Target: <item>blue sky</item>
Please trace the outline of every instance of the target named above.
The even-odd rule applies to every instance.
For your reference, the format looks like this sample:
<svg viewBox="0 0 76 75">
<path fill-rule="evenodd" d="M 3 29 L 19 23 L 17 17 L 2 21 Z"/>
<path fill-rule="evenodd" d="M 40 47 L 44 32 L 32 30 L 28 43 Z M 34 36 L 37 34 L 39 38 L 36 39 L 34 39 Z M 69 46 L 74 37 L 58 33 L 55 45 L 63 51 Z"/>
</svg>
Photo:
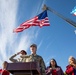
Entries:
<svg viewBox="0 0 76 75">
<path fill-rule="evenodd" d="M 38 48 L 37 50 L 37 54 L 41 55 L 43 58 L 45 62 L 46 66 L 48 66 L 51 58 L 55 58 L 58 64 L 58 65 L 62 67 L 63 71 L 65 71 L 66 67 L 66 66 L 68 63 L 68 59 L 71 55 L 75 57 L 76 57 L 76 28 L 71 25 L 56 15 L 49 11 L 47 11 L 49 20 L 50 22 L 50 26 L 42 27 L 43 28 L 37 27 L 31 27 L 27 29 L 22 32 L 18 33 L 13 33 L 13 29 L 15 28 L 25 21 L 30 19 L 39 14 L 42 12 L 42 8 L 45 3 L 48 7 L 54 8 L 53 9 L 61 14 L 66 17 L 70 19 L 71 19 L 76 22 L 76 16 L 74 16 L 71 14 L 70 13 L 76 4 L 76 0 L 58 0 L 26 0 L 0 0 L 0 63 L 1 63 L 6 60 L 6 61 L 10 62 L 9 59 L 10 56 L 16 53 L 22 49 L 26 50 L 28 54 L 30 54 L 30 50 L 29 48 L 32 43 L 33 43 L 37 44 Z M 0 64 L 0 69 L 2 66 L 2 64 Z"/>
</svg>

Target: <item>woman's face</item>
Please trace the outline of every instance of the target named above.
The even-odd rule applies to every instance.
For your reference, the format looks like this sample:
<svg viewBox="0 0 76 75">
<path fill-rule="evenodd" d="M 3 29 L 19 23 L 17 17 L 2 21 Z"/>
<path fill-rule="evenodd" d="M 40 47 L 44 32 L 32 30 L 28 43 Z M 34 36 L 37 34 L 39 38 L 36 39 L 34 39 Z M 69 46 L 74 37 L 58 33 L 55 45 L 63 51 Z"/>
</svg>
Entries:
<svg viewBox="0 0 76 75">
<path fill-rule="evenodd" d="M 52 66 L 56 66 L 54 65 L 56 64 L 54 60 L 50 60 L 52 61 L 50 62 Z"/>
<path fill-rule="evenodd" d="M 69 63 L 71 64 L 75 63 L 75 59 L 72 57 L 69 58 Z"/>
</svg>

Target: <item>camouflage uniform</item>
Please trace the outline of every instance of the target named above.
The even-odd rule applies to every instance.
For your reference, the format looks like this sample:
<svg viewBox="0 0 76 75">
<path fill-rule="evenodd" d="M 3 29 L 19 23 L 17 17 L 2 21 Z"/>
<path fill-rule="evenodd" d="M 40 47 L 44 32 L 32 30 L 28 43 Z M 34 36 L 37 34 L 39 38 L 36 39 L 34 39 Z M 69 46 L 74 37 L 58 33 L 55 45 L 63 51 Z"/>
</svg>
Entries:
<svg viewBox="0 0 76 75">
<path fill-rule="evenodd" d="M 33 55 L 21 55 L 20 58 L 21 56 L 20 60 L 16 59 L 13 59 L 18 55 L 15 54 L 9 58 L 10 61 L 15 62 L 38 62 L 40 66 L 41 71 L 41 75 L 46 75 L 45 70 L 46 66 L 45 68 L 45 64 L 42 57 L 38 55 L 34 54 L 36 55 L 31 54 Z"/>
<path fill-rule="evenodd" d="M 24 62 L 26 60 L 22 58 L 14 59 L 17 55 L 18 54 L 15 54 L 8 59 L 14 63 L 20 62 Z"/>
<path fill-rule="evenodd" d="M 31 54 L 33 55 L 29 55 L 29 57 L 25 59 L 27 60 L 24 62 L 38 62 L 40 66 L 41 71 L 41 75 L 46 75 L 45 72 L 45 67 L 46 69 L 45 64 L 42 57 L 38 55 L 34 54 L 36 55 Z"/>
</svg>

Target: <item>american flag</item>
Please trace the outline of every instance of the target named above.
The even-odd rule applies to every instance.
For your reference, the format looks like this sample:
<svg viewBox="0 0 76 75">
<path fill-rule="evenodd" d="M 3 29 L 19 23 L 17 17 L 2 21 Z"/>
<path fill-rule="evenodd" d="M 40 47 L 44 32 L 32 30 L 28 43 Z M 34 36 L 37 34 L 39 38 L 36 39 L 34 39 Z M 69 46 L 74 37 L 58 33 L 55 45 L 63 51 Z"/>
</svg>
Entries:
<svg viewBox="0 0 76 75">
<path fill-rule="evenodd" d="M 76 5 L 72 10 L 71 15 L 72 13 L 75 17 L 76 15 Z"/>
<path fill-rule="evenodd" d="M 49 19 L 48 21 L 47 11 L 46 10 L 44 11 L 38 15 L 31 19 L 26 21 L 20 25 L 20 26 L 13 30 L 13 32 L 17 32 L 15 33 L 21 32 L 26 29 L 31 27 L 32 26 L 40 26 L 40 28 L 43 26 L 50 26 Z"/>
</svg>

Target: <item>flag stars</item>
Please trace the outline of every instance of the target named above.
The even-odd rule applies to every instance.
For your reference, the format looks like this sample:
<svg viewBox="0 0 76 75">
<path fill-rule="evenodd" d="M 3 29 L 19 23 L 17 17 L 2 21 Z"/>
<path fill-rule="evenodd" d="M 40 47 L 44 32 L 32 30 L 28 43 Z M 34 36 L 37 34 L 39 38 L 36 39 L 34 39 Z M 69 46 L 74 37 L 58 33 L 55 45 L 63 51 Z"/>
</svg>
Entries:
<svg viewBox="0 0 76 75">
<path fill-rule="evenodd" d="M 40 22 L 40 26 L 41 28 L 44 24 L 45 20 L 41 20 Z"/>
</svg>

